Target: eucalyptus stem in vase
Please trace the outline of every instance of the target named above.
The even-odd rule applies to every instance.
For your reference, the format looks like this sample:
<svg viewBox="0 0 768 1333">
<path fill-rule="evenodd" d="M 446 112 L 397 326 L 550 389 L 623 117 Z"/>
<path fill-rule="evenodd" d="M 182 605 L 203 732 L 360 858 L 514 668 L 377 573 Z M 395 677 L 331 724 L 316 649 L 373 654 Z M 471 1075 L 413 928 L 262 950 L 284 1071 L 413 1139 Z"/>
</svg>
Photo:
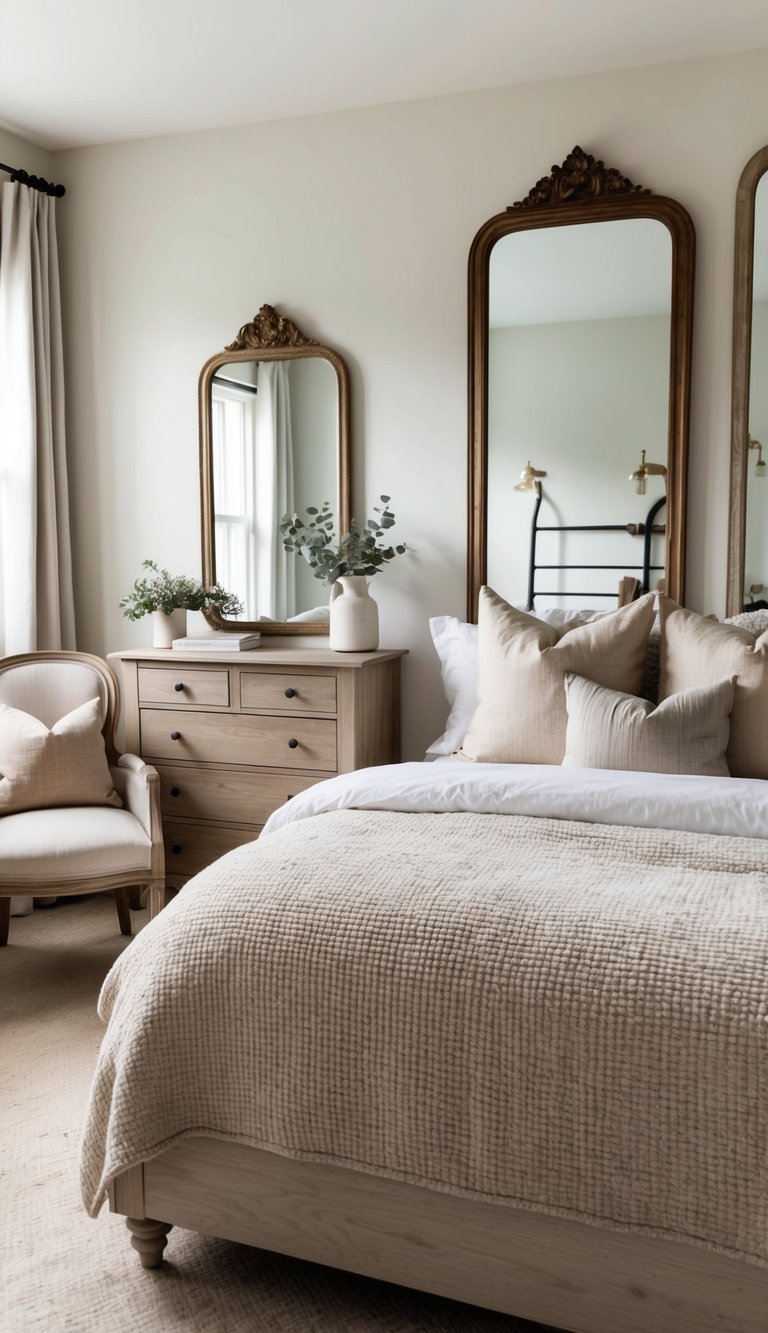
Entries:
<svg viewBox="0 0 768 1333">
<path fill-rule="evenodd" d="M 407 551 L 406 543 L 391 544 L 384 535 L 395 525 L 395 514 L 389 509 L 390 496 L 381 495 L 381 506 L 374 506 L 373 515 L 362 524 L 352 518 L 348 532 L 336 537 L 333 511 L 328 500 L 320 508 L 308 506 L 303 517 L 297 514 L 282 516 L 280 529 L 285 549 L 304 559 L 317 579 L 331 586 L 330 615 L 330 647 L 338 651 L 367 651 L 377 648 L 379 640 L 378 609 L 368 590 L 367 579 L 382 570 L 389 561 Z"/>
</svg>

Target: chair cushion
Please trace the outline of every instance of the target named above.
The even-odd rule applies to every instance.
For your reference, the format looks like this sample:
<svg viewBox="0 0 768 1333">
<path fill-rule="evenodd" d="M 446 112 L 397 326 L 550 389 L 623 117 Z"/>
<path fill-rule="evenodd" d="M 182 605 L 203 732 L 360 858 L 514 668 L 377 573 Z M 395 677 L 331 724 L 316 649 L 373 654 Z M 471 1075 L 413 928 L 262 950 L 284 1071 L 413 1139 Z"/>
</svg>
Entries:
<svg viewBox="0 0 768 1333">
<path fill-rule="evenodd" d="M 140 823 L 130 812 L 106 807 L 85 807 L 77 806 L 19 813 L 0 818 L 0 884 L 13 888 L 38 887 L 57 880 L 82 879 L 85 888 L 89 879 L 135 872 L 139 875 L 149 872 L 151 864 L 151 843 Z"/>
<path fill-rule="evenodd" d="M 122 802 L 112 784 L 101 730 L 103 719 L 101 701 L 95 697 L 64 716 L 49 729 L 46 724 L 30 714 L 0 703 L 0 815 L 60 806 L 85 805 L 121 806 Z"/>
</svg>

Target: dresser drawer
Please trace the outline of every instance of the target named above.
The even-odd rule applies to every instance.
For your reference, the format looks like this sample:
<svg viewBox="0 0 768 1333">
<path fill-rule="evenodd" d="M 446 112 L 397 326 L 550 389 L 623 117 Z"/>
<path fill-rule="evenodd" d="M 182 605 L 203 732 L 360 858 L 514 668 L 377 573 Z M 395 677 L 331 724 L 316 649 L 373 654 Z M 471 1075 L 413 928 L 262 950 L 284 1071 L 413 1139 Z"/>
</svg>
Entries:
<svg viewBox="0 0 768 1333">
<path fill-rule="evenodd" d="M 167 876 L 181 876 L 188 877 L 194 875 L 233 848 L 254 840 L 258 835 L 259 829 L 239 829 L 195 824 L 163 820 L 163 833 L 165 848 L 165 868 Z"/>
<path fill-rule="evenodd" d="M 143 708 L 141 712 L 141 754 L 147 758 L 304 769 L 335 772 L 337 765 L 336 724 L 335 720 L 292 717 L 272 717 L 249 714 L 212 714 Z"/>
<path fill-rule="evenodd" d="M 316 676 L 287 673 L 276 674 L 244 671 L 240 675 L 240 706 L 244 708 L 254 708 L 292 713 L 311 712 L 336 712 L 336 676 Z"/>
<path fill-rule="evenodd" d="M 190 767 L 161 765 L 159 769 L 161 784 L 161 799 L 164 816 L 198 819 L 222 820 L 263 825 L 271 813 L 293 796 L 315 784 L 315 778 L 289 774 L 268 774 L 208 768 L 201 770 Z"/>
<path fill-rule="evenodd" d="M 219 706 L 228 707 L 230 702 L 229 673 L 225 668 L 213 669 L 198 668 L 180 663 L 179 667 L 139 667 L 138 672 L 138 690 L 140 703 L 172 704 L 177 707 L 186 704 Z"/>
</svg>

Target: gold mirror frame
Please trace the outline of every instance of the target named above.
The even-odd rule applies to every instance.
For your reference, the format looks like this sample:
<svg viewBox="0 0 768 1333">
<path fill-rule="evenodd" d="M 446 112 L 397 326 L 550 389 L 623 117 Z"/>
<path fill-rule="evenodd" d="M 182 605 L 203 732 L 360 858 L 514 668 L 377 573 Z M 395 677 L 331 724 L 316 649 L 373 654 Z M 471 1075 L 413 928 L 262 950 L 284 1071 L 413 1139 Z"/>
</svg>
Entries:
<svg viewBox="0 0 768 1333">
<path fill-rule="evenodd" d="M 768 169 L 768 147 L 764 147 L 751 157 L 741 174 L 736 195 L 732 353 L 731 456 L 726 616 L 741 613 L 744 599 L 744 581 L 746 546 L 746 516 L 752 323 L 755 207 L 757 185 Z"/>
<path fill-rule="evenodd" d="M 348 368 L 339 353 L 302 333 L 295 323 L 265 303 L 251 321 L 241 327 L 235 340 L 205 363 L 199 377 L 198 389 L 201 507 L 202 578 L 205 587 L 216 583 L 211 393 L 211 385 L 215 372 L 223 365 L 239 361 L 271 361 L 320 358 L 329 362 L 335 372 L 337 384 L 338 436 L 338 492 L 334 511 L 340 533 L 348 531 L 350 519 L 350 393 Z M 257 630 L 270 635 L 329 635 L 329 621 L 250 621 L 225 619 L 215 608 L 205 612 L 207 622 L 215 629 L 232 631 Z"/>
<path fill-rule="evenodd" d="M 551 175 L 540 179 L 526 197 L 482 225 L 470 249 L 468 283 L 469 315 L 469 373 L 468 396 L 469 434 L 467 620 L 476 621 L 479 590 L 487 576 L 488 395 L 489 260 L 494 244 L 505 235 L 530 229 L 638 218 L 656 219 L 668 228 L 672 241 L 672 269 L 668 452 L 667 456 L 666 589 L 671 599 L 683 603 L 685 583 L 686 512 L 695 246 L 695 232 L 689 213 L 675 200 L 650 193 L 576 146 L 560 167 L 552 166 Z"/>
</svg>

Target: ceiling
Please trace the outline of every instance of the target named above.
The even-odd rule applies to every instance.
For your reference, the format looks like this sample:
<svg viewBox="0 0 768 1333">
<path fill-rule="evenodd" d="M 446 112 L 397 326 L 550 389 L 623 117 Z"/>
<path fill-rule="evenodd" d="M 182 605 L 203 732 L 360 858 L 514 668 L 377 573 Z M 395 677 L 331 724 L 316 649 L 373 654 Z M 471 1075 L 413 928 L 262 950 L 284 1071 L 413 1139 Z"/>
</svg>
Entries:
<svg viewBox="0 0 768 1333">
<path fill-rule="evenodd" d="M 54 149 L 263 121 L 575 75 L 768 47 L 768 5 L 762 0 L 621 0 L 381 0 L 133 0 L 4 0 L 2 11 L 2 78 L 0 82 L 0 125 L 45 148 Z"/>
</svg>

